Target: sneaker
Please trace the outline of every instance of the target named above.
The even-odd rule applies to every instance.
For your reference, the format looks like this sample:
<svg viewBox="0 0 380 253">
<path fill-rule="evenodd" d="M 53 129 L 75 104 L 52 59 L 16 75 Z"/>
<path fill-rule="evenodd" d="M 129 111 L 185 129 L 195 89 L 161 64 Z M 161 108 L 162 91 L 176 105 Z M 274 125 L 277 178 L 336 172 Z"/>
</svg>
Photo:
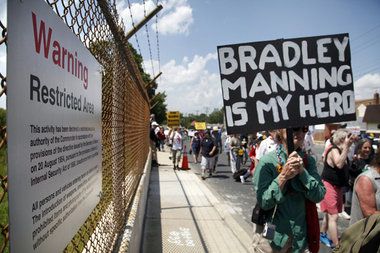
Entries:
<svg viewBox="0 0 380 253">
<path fill-rule="evenodd" d="M 201 177 L 204 181 L 206 179 L 205 175 L 202 175 Z"/>
<path fill-rule="evenodd" d="M 338 216 L 344 219 L 349 220 L 351 219 L 350 215 L 348 214 L 344 211 L 340 213 L 339 212 Z"/>
<path fill-rule="evenodd" d="M 180 169 L 178 165 L 176 166 L 177 170 L 181 170 Z"/>
<path fill-rule="evenodd" d="M 172 155 L 169 155 L 169 159 L 171 160 L 172 159 Z"/>
<path fill-rule="evenodd" d="M 321 242 L 327 246 L 331 248 L 336 247 L 332 244 L 334 243 L 328 238 L 326 233 L 320 233 L 320 242 Z"/>
<path fill-rule="evenodd" d="M 245 183 L 245 181 L 244 176 L 240 176 L 241 183 Z"/>
</svg>

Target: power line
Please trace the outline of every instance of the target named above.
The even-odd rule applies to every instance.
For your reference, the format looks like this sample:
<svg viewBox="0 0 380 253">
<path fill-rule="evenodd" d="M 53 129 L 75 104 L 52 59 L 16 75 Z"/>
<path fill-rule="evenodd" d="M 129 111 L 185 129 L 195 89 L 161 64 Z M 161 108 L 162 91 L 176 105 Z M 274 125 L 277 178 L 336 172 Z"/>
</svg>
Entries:
<svg viewBox="0 0 380 253">
<path fill-rule="evenodd" d="M 357 47 L 352 50 L 353 51 L 352 54 L 356 54 L 363 50 L 368 48 L 377 43 L 380 41 L 380 34 L 378 38 L 374 38 L 363 43 L 359 46 Z"/>
<path fill-rule="evenodd" d="M 359 74 L 358 75 L 357 79 L 359 79 L 363 76 L 370 73 L 371 72 L 375 71 L 376 70 L 380 69 L 380 66 L 377 66 L 364 72 L 362 72 Z"/>
<path fill-rule="evenodd" d="M 378 25 L 377 25 L 374 27 L 370 29 L 362 34 L 355 37 L 351 39 L 351 41 L 354 40 L 361 38 L 365 35 L 373 31 L 373 30 L 377 30 L 375 29 L 380 28 L 380 24 Z"/>
</svg>

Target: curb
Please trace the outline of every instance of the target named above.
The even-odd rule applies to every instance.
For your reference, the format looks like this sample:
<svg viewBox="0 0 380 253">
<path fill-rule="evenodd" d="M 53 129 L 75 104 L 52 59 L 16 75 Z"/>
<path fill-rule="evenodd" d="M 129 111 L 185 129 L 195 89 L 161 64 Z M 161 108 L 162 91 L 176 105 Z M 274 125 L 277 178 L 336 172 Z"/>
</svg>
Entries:
<svg viewBox="0 0 380 253">
<path fill-rule="evenodd" d="M 115 245 L 115 249 L 111 252 L 120 252 L 125 253 L 136 252 L 136 253 L 140 252 L 143 234 L 144 224 L 144 219 L 146 211 L 147 201 L 148 195 L 151 166 L 152 161 L 151 158 L 151 151 L 149 151 L 145 165 L 144 170 L 137 187 L 131 205 L 125 218 L 126 221 L 124 225 L 123 231 L 119 235 L 117 244 Z"/>
</svg>

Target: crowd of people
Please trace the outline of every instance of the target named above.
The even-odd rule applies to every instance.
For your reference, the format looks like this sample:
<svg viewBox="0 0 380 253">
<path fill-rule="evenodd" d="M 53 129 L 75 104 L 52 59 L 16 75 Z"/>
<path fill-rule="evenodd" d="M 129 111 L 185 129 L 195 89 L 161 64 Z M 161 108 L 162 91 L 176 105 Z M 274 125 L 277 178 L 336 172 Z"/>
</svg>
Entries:
<svg viewBox="0 0 380 253">
<path fill-rule="evenodd" d="M 216 127 L 202 131 L 195 131 L 193 136 L 188 136 L 181 127 L 165 130 L 153 120 L 151 130 L 151 141 L 154 137 L 155 148 L 164 150 L 166 145 L 169 150 L 173 164 L 173 169 L 178 169 L 186 138 L 190 138 L 190 154 L 192 154 L 194 164 L 200 163 L 201 169 L 201 176 L 203 180 L 217 172 L 218 156 L 224 151 L 234 179 L 244 184 L 251 176 L 254 185 L 257 201 L 261 209 L 271 214 L 264 217 L 267 224 L 254 224 L 253 248 L 255 252 L 315 252 L 310 249 L 310 242 L 307 236 L 308 230 L 306 215 L 311 211 L 306 208 L 306 202 L 311 202 L 317 205 L 323 213 L 323 220 L 320 225 L 319 238 L 320 242 L 334 249 L 339 243 L 337 224 L 339 217 L 350 219 L 350 225 L 375 213 L 380 213 L 380 149 L 374 150 L 371 136 L 361 136 L 353 134 L 347 129 L 342 128 L 332 132 L 325 140 L 325 150 L 322 156 L 323 162 L 323 168 L 322 173 L 318 173 L 316 162 L 312 153 L 314 142 L 312 133 L 307 126 L 292 128 L 293 140 L 287 140 L 287 129 L 272 130 L 258 134 L 231 134 L 224 136 L 224 145 L 222 145 L 222 130 Z M 266 236 L 269 228 L 274 228 L 275 232 L 269 240 Z M 293 142 L 294 150 L 287 150 L 289 141 Z M 350 215 L 345 212 L 351 207 Z"/>
</svg>

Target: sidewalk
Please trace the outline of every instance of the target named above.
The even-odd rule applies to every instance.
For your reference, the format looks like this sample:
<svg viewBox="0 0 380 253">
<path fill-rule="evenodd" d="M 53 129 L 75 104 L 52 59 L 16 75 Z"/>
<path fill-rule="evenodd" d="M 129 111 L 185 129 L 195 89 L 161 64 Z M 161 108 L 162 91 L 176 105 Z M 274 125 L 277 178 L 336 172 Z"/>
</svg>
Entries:
<svg viewBox="0 0 380 253">
<path fill-rule="evenodd" d="M 146 213 L 142 246 L 142 252 L 146 253 L 155 252 L 211 252 L 251 252 L 251 235 L 245 232 L 232 217 L 232 212 L 231 207 L 225 205 L 219 197 L 212 193 L 200 178 L 193 170 L 173 170 L 172 162 L 169 158 L 169 152 L 158 152 L 159 167 L 152 167 Z"/>
</svg>

